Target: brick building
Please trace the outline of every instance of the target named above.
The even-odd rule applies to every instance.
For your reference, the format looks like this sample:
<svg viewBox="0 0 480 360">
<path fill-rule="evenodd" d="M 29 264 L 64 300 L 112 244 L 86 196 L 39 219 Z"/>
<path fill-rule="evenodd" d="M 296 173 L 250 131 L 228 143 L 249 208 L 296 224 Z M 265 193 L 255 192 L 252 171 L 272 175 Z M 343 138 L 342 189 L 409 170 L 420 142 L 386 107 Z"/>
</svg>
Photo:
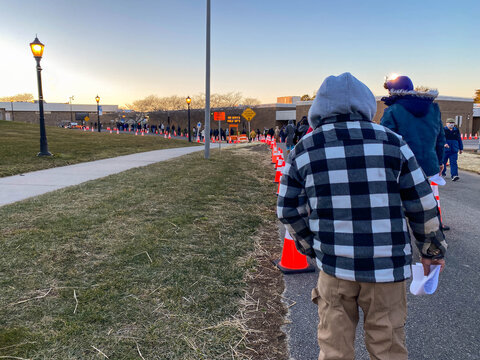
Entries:
<svg viewBox="0 0 480 360">
<path fill-rule="evenodd" d="M 462 134 L 467 133 L 474 133 L 473 108 L 473 98 L 467 98 L 443 96 L 438 96 L 435 102 L 439 104 L 443 123 L 446 124 L 447 118 L 451 118 L 456 119 Z M 312 101 L 297 102 L 296 111 L 296 118 L 298 122 L 303 116 L 307 116 L 309 108 L 311 107 Z M 376 96 L 377 104 L 377 112 L 373 120 L 374 122 L 379 123 L 386 107 L 384 103 L 380 100 L 381 96 Z M 478 121 L 476 124 L 477 132 L 480 125 Z"/>
<path fill-rule="evenodd" d="M 251 122 L 251 129 L 267 129 L 285 125 L 291 120 L 299 121 L 302 117 L 307 115 L 313 101 L 298 101 L 298 97 L 290 96 L 277 99 L 278 103 L 258 105 L 251 108 L 257 113 Z M 440 107 L 443 123 L 448 118 L 456 119 L 462 134 L 480 132 L 480 108 L 476 108 L 474 113 L 473 99 L 455 97 L 439 96 L 436 100 Z M 97 118 L 97 105 L 73 105 L 53 103 L 45 103 L 45 119 L 47 125 L 58 126 L 71 121 L 80 123 L 88 115 L 90 123 L 95 123 Z M 29 102 L 0 102 L 0 120 L 10 120 L 34 123 L 38 123 L 39 119 L 38 104 Z M 179 110 L 175 111 L 160 111 L 148 113 L 148 125 L 158 125 L 162 124 L 186 129 L 188 124 L 187 110 Z M 125 121 L 132 122 L 145 117 L 141 114 L 133 113 L 123 113 L 119 110 L 117 105 L 102 105 L 103 111 L 101 122 L 106 126 L 113 125 L 119 121 Z M 194 127 L 199 121 L 204 128 L 205 113 L 204 109 L 191 109 L 191 126 Z M 227 117 L 232 116 L 236 117 L 240 116 L 246 107 L 241 106 L 225 109 L 212 109 L 212 111 L 220 111 L 225 112 Z M 374 121 L 379 122 L 385 108 L 384 102 L 379 101 L 381 97 L 377 97 L 377 111 Z M 238 125 L 239 131 L 248 130 L 248 123 L 242 116 Z M 212 115 L 211 129 L 218 128 L 219 123 L 213 120 Z M 224 129 L 228 127 L 227 122 L 221 122 L 220 126 Z"/>
<path fill-rule="evenodd" d="M 44 103 L 44 107 L 45 125 L 58 126 L 71 122 L 76 122 L 80 124 L 88 117 L 86 124 L 97 122 L 97 104 L 92 105 L 53 103 Z M 39 123 L 39 105 L 35 102 L 0 102 L 0 120 L 4 120 L 31 123 Z M 120 118 L 119 110 L 117 105 L 101 105 L 103 113 L 100 117 L 103 124 L 107 124 Z"/>
<path fill-rule="evenodd" d="M 473 123 L 472 134 L 480 133 L 480 104 L 475 104 L 475 106 L 473 110 Z"/>
</svg>

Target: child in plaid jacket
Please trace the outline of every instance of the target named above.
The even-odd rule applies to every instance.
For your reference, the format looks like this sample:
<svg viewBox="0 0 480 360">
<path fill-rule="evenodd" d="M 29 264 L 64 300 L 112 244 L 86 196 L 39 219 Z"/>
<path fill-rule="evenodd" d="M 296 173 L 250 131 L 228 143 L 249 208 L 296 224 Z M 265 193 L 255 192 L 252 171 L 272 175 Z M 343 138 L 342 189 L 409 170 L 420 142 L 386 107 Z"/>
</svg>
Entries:
<svg viewBox="0 0 480 360">
<path fill-rule="evenodd" d="M 277 207 L 278 218 L 284 223 L 295 241 L 299 251 L 315 259 L 322 272 L 318 287 L 312 295 L 316 304 L 323 300 L 320 315 L 328 316 L 328 301 L 318 294 L 328 285 L 320 286 L 321 278 L 336 279 L 335 288 L 341 288 L 337 281 L 344 281 L 346 286 L 364 284 L 365 289 L 372 284 L 402 283 L 411 276 L 412 249 L 407 225 L 408 221 L 424 264 L 441 263 L 447 247 L 440 225 L 439 211 L 429 183 L 409 147 L 400 136 L 388 129 L 371 121 L 376 111 L 376 101 L 369 89 L 349 73 L 328 77 L 321 86 L 309 112 L 309 124 L 315 130 L 303 137 L 288 157 L 281 181 Z M 345 329 L 335 334 L 336 324 L 329 324 L 331 329 L 319 336 L 320 347 L 327 350 L 331 344 L 324 339 L 345 336 Z M 403 359 L 406 352 L 404 345 L 398 344 L 399 358 L 392 354 L 384 359 Z M 327 352 L 321 359 L 329 359 Z M 332 291 L 328 290 L 327 297 L 332 296 Z M 394 327 L 399 324 L 389 324 Z"/>
</svg>

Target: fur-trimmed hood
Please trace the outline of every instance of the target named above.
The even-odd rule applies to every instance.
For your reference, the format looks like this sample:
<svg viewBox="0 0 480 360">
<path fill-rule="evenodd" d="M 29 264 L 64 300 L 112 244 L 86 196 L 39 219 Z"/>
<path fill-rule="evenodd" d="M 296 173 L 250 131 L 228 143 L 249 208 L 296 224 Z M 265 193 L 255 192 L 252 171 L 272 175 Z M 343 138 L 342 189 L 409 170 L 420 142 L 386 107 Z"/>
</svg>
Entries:
<svg viewBox="0 0 480 360">
<path fill-rule="evenodd" d="M 433 89 L 425 91 L 417 91 L 413 90 L 409 91 L 405 90 L 391 90 L 388 97 L 384 97 L 381 99 L 388 107 L 394 104 L 398 104 L 402 106 L 413 115 L 416 117 L 421 117 L 425 116 L 428 112 L 430 106 L 435 99 L 439 94 L 437 90 Z"/>
</svg>

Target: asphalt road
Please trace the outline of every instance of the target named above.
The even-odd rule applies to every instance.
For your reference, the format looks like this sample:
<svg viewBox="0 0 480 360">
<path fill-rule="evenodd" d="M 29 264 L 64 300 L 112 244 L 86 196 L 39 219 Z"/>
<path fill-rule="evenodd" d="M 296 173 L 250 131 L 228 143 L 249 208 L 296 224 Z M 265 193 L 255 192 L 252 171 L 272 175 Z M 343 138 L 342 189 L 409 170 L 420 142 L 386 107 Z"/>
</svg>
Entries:
<svg viewBox="0 0 480 360">
<path fill-rule="evenodd" d="M 453 182 L 447 178 L 447 185 L 440 188 L 440 199 L 444 221 L 452 229 L 445 233 L 449 245 L 446 267 L 440 278 L 440 283 L 436 293 L 429 296 L 415 296 L 408 294 L 407 344 L 409 351 L 409 359 L 417 360 L 424 359 L 455 360 L 480 359 L 480 204 L 480 175 L 460 171 L 460 181 Z M 316 273 L 289 275 L 285 275 L 286 288 L 284 296 L 289 307 L 289 319 L 291 323 L 285 326 L 288 337 L 291 359 L 302 360 L 317 360 L 319 350 L 316 340 L 316 328 L 318 320 L 317 308 L 310 300 L 311 289 L 316 285 L 318 270 Z M 357 327 L 356 360 L 368 360 L 369 356 L 363 343 L 362 324 Z"/>
</svg>

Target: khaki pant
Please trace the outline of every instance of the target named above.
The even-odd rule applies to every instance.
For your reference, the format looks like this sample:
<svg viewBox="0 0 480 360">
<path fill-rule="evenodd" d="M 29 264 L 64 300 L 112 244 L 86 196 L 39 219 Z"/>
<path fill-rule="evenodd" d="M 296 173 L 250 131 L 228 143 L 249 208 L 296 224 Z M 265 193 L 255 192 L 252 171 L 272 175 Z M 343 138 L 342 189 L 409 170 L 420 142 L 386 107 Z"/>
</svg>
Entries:
<svg viewBox="0 0 480 360">
<path fill-rule="evenodd" d="M 353 360 L 355 356 L 354 351 L 354 344 L 356 329 L 359 318 L 359 305 L 364 313 L 364 325 L 366 346 L 372 360 L 407 360 L 407 354 L 404 327 L 407 313 L 406 306 L 406 285 L 405 281 L 393 283 L 370 283 L 349 281 L 335 278 L 321 271 L 318 280 L 317 287 L 312 290 L 312 301 L 318 305 L 319 320 L 318 331 L 318 340 L 320 348 L 319 360 Z"/>
</svg>

